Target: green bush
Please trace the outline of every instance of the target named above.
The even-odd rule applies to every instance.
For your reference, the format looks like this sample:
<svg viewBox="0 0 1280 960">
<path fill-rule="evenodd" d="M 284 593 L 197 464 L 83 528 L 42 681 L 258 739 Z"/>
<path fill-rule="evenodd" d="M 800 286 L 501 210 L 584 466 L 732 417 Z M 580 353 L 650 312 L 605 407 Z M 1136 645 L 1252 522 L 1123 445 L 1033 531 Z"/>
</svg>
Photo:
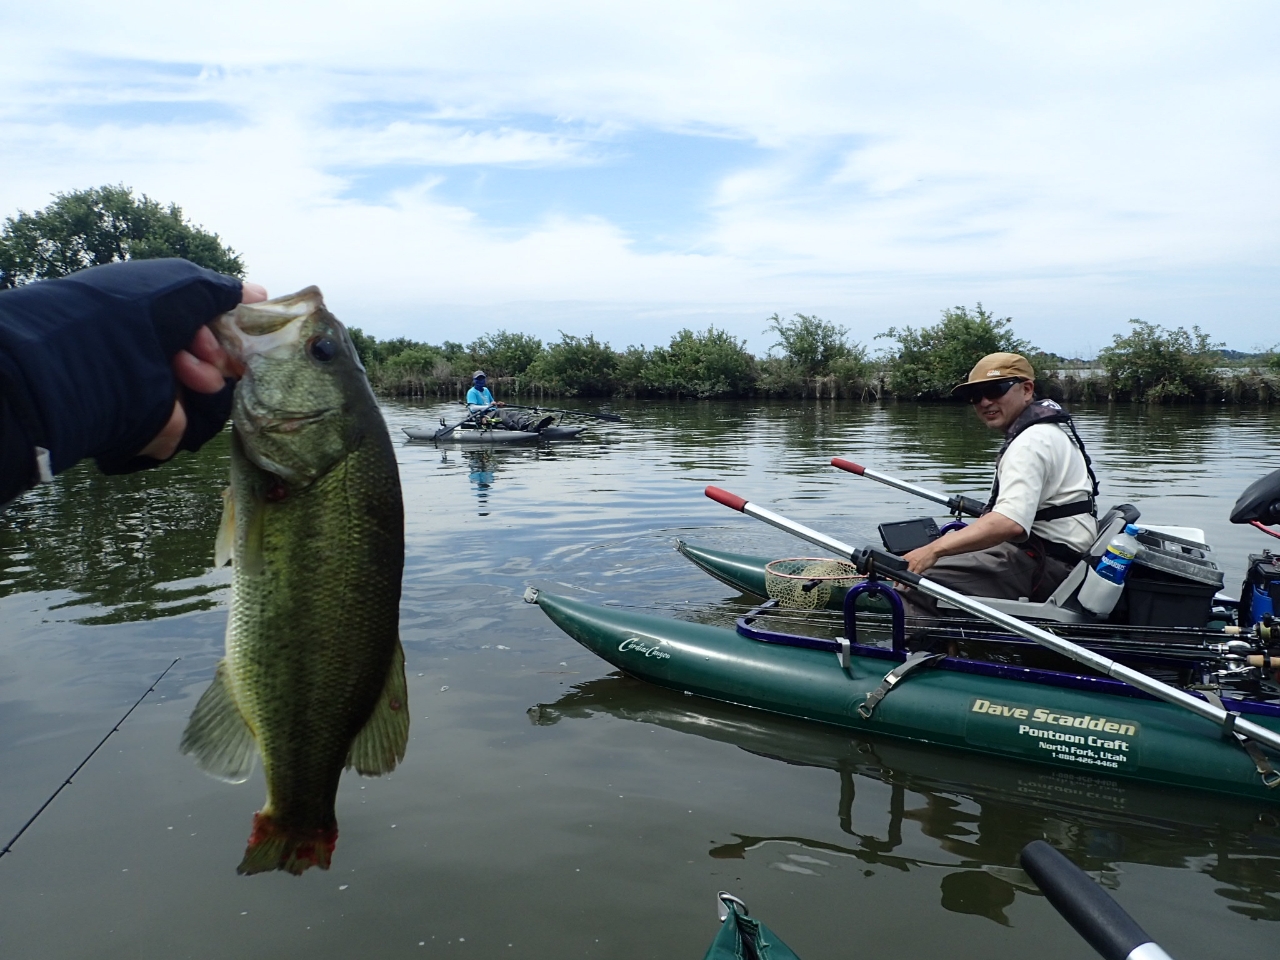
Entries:
<svg viewBox="0 0 1280 960">
<path fill-rule="evenodd" d="M 1022 354 L 1032 361 L 1039 352 L 1015 336 L 1011 328 L 1011 318 L 996 318 L 979 303 L 972 313 L 962 305 L 943 311 L 941 323 L 918 330 L 912 327 L 891 328 L 879 337 L 896 341 L 897 347 L 886 360 L 890 388 L 896 396 L 906 399 L 939 399 L 949 397 L 954 386 L 966 379 L 974 364 L 985 355 L 997 352 L 1012 352 Z"/>
<path fill-rule="evenodd" d="M 833 361 L 830 365 L 830 374 L 840 386 L 846 390 L 855 390 L 860 391 L 873 380 L 877 371 L 877 364 L 870 359 L 868 349 L 860 344 L 850 345 L 848 354 Z"/>
<path fill-rule="evenodd" d="M 784 358 L 790 361 L 802 379 L 830 374 L 833 362 L 850 356 L 851 349 L 846 339 L 848 328 L 824 321 L 815 315 L 794 314 L 794 320 L 784 320 L 776 312 L 769 320 L 765 332 L 773 332 L 780 338 L 770 348 L 782 347 Z"/>
<path fill-rule="evenodd" d="M 744 342 L 711 325 L 703 334 L 685 328 L 674 335 L 668 347 L 655 349 L 650 352 L 641 370 L 641 381 L 649 390 L 664 395 L 704 397 L 742 396 L 750 391 L 755 378 L 755 362 L 744 346 Z"/>
<path fill-rule="evenodd" d="M 650 364 L 654 352 L 642 346 L 631 345 L 625 351 L 617 356 L 617 364 L 614 375 L 620 391 L 632 396 L 644 394 L 648 392 L 644 377 L 645 368 Z"/>
<path fill-rule="evenodd" d="M 543 352 L 542 340 L 530 335 L 500 330 L 494 333 L 479 338 L 468 347 L 470 356 L 469 361 L 473 368 L 483 369 L 489 377 L 521 376 Z"/>
<path fill-rule="evenodd" d="M 381 364 L 381 371 L 391 378 L 407 378 L 422 379 L 435 378 L 438 373 L 438 365 L 442 362 L 448 362 L 439 349 L 427 344 L 415 344 L 397 352 Z"/>
<path fill-rule="evenodd" d="M 363 332 L 361 328 L 352 327 L 347 330 L 359 357 L 368 372 L 380 361 L 379 343 L 376 338 Z"/>
<path fill-rule="evenodd" d="M 592 334 L 581 337 L 562 333 L 560 342 L 548 345 L 545 351 L 526 369 L 526 376 L 530 384 L 552 393 L 570 396 L 578 395 L 609 396 L 616 392 L 618 385 L 616 374 L 619 357 L 608 345 L 597 341 Z"/>
<path fill-rule="evenodd" d="M 1197 396 L 1202 398 L 1221 383 L 1215 368 L 1221 363 L 1220 344 L 1216 344 L 1195 325 L 1190 332 L 1183 328 L 1169 329 L 1137 319 L 1130 321 L 1133 329 L 1128 336 L 1114 335 L 1112 344 L 1100 351 L 1099 358 L 1115 390 L 1129 395 L 1132 399 L 1162 402 Z"/>
</svg>

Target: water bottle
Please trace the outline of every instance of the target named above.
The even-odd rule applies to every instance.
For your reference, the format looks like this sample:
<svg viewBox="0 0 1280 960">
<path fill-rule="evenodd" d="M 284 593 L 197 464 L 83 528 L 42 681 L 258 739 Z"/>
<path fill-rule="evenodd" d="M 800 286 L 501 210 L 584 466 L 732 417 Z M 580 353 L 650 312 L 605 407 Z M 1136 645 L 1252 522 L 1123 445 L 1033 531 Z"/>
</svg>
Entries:
<svg viewBox="0 0 1280 960">
<path fill-rule="evenodd" d="M 1109 616 L 1123 591 L 1125 577 L 1140 547 L 1136 537 L 1139 531 L 1137 526 L 1130 524 L 1110 541 L 1095 568 L 1089 569 L 1078 594 L 1079 601 L 1085 609 L 1100 617 Z"/>
</svg>

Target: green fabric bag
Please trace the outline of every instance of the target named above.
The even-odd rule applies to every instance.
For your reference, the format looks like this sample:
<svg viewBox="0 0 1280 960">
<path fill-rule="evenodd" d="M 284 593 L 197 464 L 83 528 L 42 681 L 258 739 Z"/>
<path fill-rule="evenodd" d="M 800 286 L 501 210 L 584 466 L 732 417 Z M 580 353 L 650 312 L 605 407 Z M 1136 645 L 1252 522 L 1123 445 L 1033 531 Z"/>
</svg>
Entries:
<svg viewBox="0 0 1280 960">
<path fill-rule="evenodd" d="M 737 905 L 728 904 L 728 917 L 723 921 L 720 931 L 702 960 L 800 960 L 768 927 L 739 912 Z"/>
</svg>

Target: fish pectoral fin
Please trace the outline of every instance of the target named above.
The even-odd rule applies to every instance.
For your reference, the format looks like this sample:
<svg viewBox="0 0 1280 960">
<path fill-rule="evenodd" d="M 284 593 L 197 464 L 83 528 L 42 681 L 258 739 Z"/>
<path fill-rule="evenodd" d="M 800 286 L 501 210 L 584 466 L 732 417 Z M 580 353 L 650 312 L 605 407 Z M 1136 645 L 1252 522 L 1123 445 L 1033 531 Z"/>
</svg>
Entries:
<svg viewBox="0 0 1280 960">
<path fill-rule="evenodd" d="M 383 690 L 369 719 L 354 739 L 348 754 L 346 766 L 365 776 L 377 776 L 392 771 L 404 756 L 408 740 L 409 718 L 404 653 L 399 640 L 397 639 L 390 669 Z"/>
<path fill-rule="evenodd" d="M 220 568 L 233 561 L 235 553 L 234 547 L 235 541 L 235 508 L 231 489 L 229 486 L 222 491 L 223 505 L 220 523 L 215 540 L 215 554 L 214 561 L 215 567 Z"/>
<path fill-rule="evenodd" d="M 265 501 L 255 498 L 248 507 L 249 513 L 245 527 L 245 536 L 235 552 L 236 563 L 247 574 L 255 576 L 263 574 L 265 567 L 264 542 L 265 516 Z"/>
<path fill-rule="evenodd" d="M 231 695 L 227 675 L 226 660 L 218 664 L 213 682 L 200 698 L 184 732 L 180 747 L 181 753 L 193 755 L 199 767 L 215 777 L 235 783 L 246 781 L 254 768 L 256 744 L 253 734 Z"/>
</svg>

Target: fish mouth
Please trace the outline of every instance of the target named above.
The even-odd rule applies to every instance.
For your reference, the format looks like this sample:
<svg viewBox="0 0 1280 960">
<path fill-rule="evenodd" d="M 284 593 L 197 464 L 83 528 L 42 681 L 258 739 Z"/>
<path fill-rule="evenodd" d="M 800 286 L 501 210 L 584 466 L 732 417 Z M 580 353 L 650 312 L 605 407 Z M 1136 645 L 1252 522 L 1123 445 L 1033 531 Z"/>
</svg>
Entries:
<svg viewBox="0 0 1280 960">
<path fill-rule="evenodd" d="M 247 366 L 250 357 L 274 354 L 280 350 L 293 348 L 299 340 L 303 325 L 299 322 L 324 306 L 320 288 L 310 286 L 294 294 L 258 303 L 240 305 L 235 309 L 218 317 L 210 326 L 219 343 L 234 359 Z"/>
</svg>

